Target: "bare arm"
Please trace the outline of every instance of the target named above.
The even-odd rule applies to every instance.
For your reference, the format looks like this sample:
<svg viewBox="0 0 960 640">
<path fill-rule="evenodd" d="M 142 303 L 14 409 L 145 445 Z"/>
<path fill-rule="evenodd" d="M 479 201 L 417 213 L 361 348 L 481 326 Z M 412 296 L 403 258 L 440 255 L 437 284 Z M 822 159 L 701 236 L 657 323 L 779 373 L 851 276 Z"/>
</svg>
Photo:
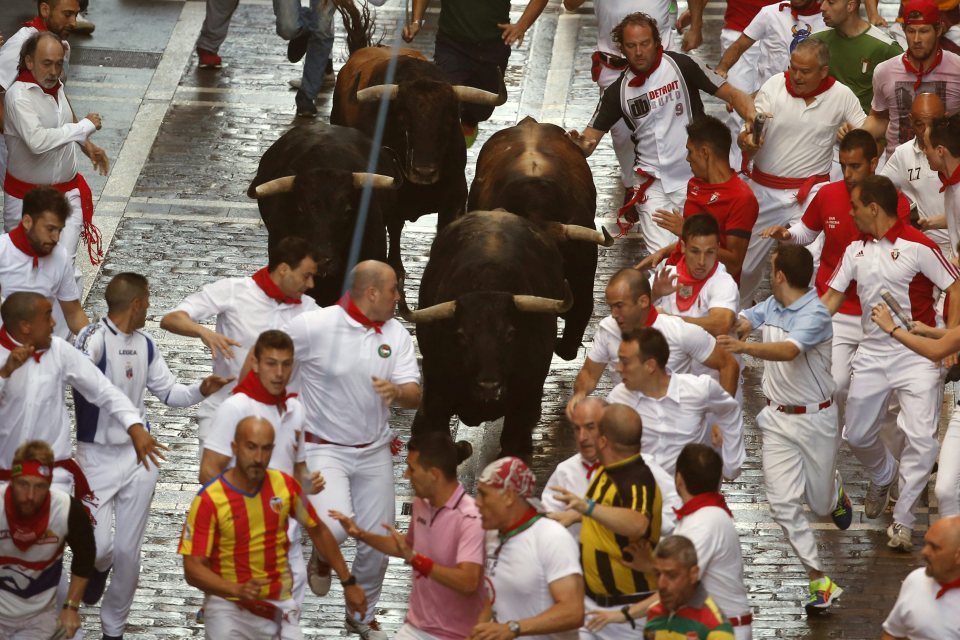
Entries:
<svg viewBox="0 0 960 640">
<path fill-rule="evenodd" d="M 584 594 L 583 580 L 581 574 L 572 574 L 549 583 L 549 588 L 554 604 L 536 616 L 517 621 L 520 626 L 520 635 L 543 635 L 578 629 L 584 622 L 584 608 L 583 604 Z M 480 622 L 472 630 L 468 640 L 495 640 L 514 637 L 505 623 L 489 622 Z M 490 620 L 490 607 L 486 605 L 479 619 Z"/>
<path fill-rule="evenodd" d="M 703 362 L 704 365 L 719 372 L 719 384 L 732 396 L 736 396 L 739 378 L 739 366 L 734 358 L 718 344 L 714 349 L 709 358 Z"/>
<path fill-rule="evenodd" d="M 800 348 L 792 342 L 788 341 L 765 343 L 740 341 L 730 336 L 719 336 L 718 345 L 733 353 L 743 353 L 763 360 L 774 361 L 790 361 L 796 358 L 801 352 Z"/>
<path fill-rule="evenodd" d="M 703 18 L 703 12 L 708 0 L 688 0 L 688 8 L 690 20 L 690 26 L 687 32 L 683 34 L 682 43 L 682 51 L 689 51 L 697 48 L 702 44 L 703 38 L 702 32 Z"/>
<path fill-rule="evenodd" d="M 347 581 L 351 574 L 344 560 L 335 537 L 326 525 L 322 521 L 318 521 L 316 526 L 307 529 L 315 550 L 320 553 L 326 563 L 330 565 L 332 569 L 337 575 L 341 582 Z M 353 612 L 365 615 L 367 606 L 365 593 L 359 584 L 355 583 L 344 588 L 344 593 L 348 615 Z"/>
<path fill-rule="evenodd" d="M 871 109 L 870 113 L 860 128 L 870 132 L 878 142 L 884 141 L 886 136 L 886 131 L 889 124 L 889 112 L 885 111 L 879 112 L 875 110 Z"/>
<path fill-rule="evenodd" d="M 960 352 L 960 329 L 954 328 L 946 330 L 941 336 L 936 338 L 918 335 L 915 329 L 909 331 L 896 324 L 885 305 L 876 305 L 871 311 L 871 319 L 882 330 L 911 350 L 937 363 L 946 357 Z"/>
<path fill-rule="evenodd" d="M 753 39 L 745 35 L 741 34 L 740 36 L 723 54 L 720 61 L 715 69 L 716 72 L 725 77 L 730 68 L 738 61 L 745 51 L 749 49 L 755 42 Z"/>
<path fill-rule="evenodd" d="M 567 132 L 570 139 L 580 147 L 585 157 L 589 157 L 593 152 L 605 132 L 588 126 L 582 133 L 575 131 Z"/>
<path fill-rule="evenodd" d="M 587 499 L 559 486 L 552 486 L 547 489 L 554 491 L 554 496 L 557 500 L 566 504 L 568 508 L 587 517 L 593 518 L 602 526 L 610 530 L 614 533 L 632 539 L 639 539 L 646 535 L 650 524 L 650 519 L 648 515 L 627 507 L 616 507 L 594 503 L 592 511 L 588 516 L 587 512 L 590 508 L 590 504 Z"/>
<path fill-rule="evenodd" d="M 429 0 L 413 0 L 410 16 L 410 22 L 404 26 L 402 33 L 402 38 L 407 42 L 411 42 L 421 30 L 421 23 L 424 19 L 426 10 L 429 4 Z"/>
<path fill-rule="evenodd" d="M 232 359 L 233 355 L 232 346 L 241 346 L 240 343 L 228 337 L 223 336 L 192 320 L 186 311 L 178 310 L 167 314 L 161 319 L 160 328 L 182 336 L 199 338 L 210 350 L 214 357 L 222 354 L 226 359 Z"/>
<path fill-rule="evenodd" d="M 59 303 L 64 315 L 68 327 L 73 334 L 79 334 L 81 330 L 90 323 L 88 318 L 83 310 L 79 300 L 66 301 L 60 300 Z"/>
<path fill-rule="evenodd" d="M 756 110 L 753 98 L 728 82 L 723 85 L 716 91 L 715 96 L 719 99 L 729 103 L 740 116 L 746 121 L 752 122 L 756 116 Z"/>
<path fill-rule="evenodd" d="M 744 238 L 728 234 L 726 237 L 726 248 L 720 248 L 718 252 L 718 257 L 731 276 L 735 278 L 739 276 L 742 270 L 742 267 L 749 244 L 749 238 Z"/>
<path fill-rule="evenodd" d="M 888 24 L 886 20 L 880 16 L 878 8 L 878 0 L 864 0 L 864 3 L 866 11 L 867 20 L 874 25 L 884 27 Z"/>
<path fill-rule="evenodd" d="M 573 409 L 577 403 L 594 391 L 604 370 L 605 366 L 603 363 L 598 363 L 591 360 L 587 356 L 581 369 L 578 373 L 574 383 L 574 392 L 567 404 L 567 417 L 571 418 Z"/>
<path fill-rule="evenodd" d="M 832 288 L 829 288 L 821 297 L 821 301 L 827 308 L 831 315 L 835 314 L 846 297 L 845 293 L 836 290 Z"/>
<path fill-rule="evenodd" d="M 585 0 L 563 0 L 563 7 L 569 11 L 574 11 L 584 4 Z"/>
<path fill-rule="evenodd" d="M 701 327 L 715 337 L 727 334 L 732 330 L 737 315 L 730 309 L 717 307 L 709 309 L 707 316 L 701 317 L 680 316 L 684 321 Z"/>
<path fill-rule="evenodd" d="M 199 481 L 201 485 L 205 485 L 223 472 L 226 468 L 230 461 L 231 457 L 216 452 L 204 447 L 201 460 L 199 476 Z"/>
</svg>

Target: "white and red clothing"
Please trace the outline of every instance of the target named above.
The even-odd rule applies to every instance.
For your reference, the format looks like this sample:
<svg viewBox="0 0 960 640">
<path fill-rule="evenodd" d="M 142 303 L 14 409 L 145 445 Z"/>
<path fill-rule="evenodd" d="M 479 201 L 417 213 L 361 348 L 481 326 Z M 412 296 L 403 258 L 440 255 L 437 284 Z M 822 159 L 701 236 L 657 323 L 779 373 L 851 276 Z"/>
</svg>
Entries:
<svg viewBox="0 0 960 640">
<path fill-rule="evenodd" d="M 787 73 L 772 76 L 761 88 L 755 98 L 756 110 L 774 116 L 766 124 L 763 145 L 754 157 L 749 185 L 756 195 L 759 206 L 757 222 L 745 257 L 741 278 L 741 299 L 745 304 L 751 300 L 764 272 L 768 254 L 774 240 L 761 238 L 760 231 L 771 226 L 789 226 L 801 217 L 804 208 L 820 187 L 828 181 L 833 161 L 833 151 L 837 130 L 846 123 L 858 128 L 866 118 L 855 93 L 829 76 L 811 97 L 797 97 L 789 84 Z"/>
<path fill-rule="evenodd" d="M 927 574 L 923 567 L 914 570 L 903 581 L 898 598 L 883 624 L 883 631 L 895 637 L 902 637 L 914 640 L 960 640 L 960 585 L 956 582 L 944 586 Z"/>
<path fill-rule="evenodd" d="M 199 292 L 187 296 L 173 311 L 183 311 L 195 322 L 204 322 L 212 317 L 216 317 L 216 332 L 240 343 L 240 347 L 233 347 L 234 358 L 227 359 L 220 355 L 213 358 L 213 373 L 220 376 L 237 378 L 248 353 L 262 332 L 271 329 L 280 329 L 294 318 L 304 312 L 318 308 L 314 300 L 305 294 L 298 300 L 285 298 L 266 273 L 266 269 L 262 269 L 251 277 L 228 278 L 205 285 Z M 201 448 L 216 410 L 230 394 L 236 384 L 235 380 L 207 398 L 198 409 L 199 436 Z"/>
<path fill-rule="evenodd" d="M 751 22 L 741 31 L 744 35 L 755 41 L 753 47 L 759 47 L 758 70 L 759 85 L 763 85 L 768 79 L 787 70 L 791 53 L 797 44 L 811 35 L 826 28 L 821 13 L 819 1 L 799 12 L 791 7 L 790 2 L 781 2 L 761 7 Z"/>
<path fill-rule="evenodd" d="M 700 575 L 704 587 L 733 626 L 737 640 L 749 640 L 751 636 L 751 626 L 752 616 L 743 575 L 743 561 L 739 538 L 732 515 L 720 493 L 707 493 L 695 496 L 679 508 L 676 515 L 678 519 L 674 534 L 688 538 L 695 545 Z"/>
<path fill-rule="evenodd" d="M 942 388 L 940 366 L 906 348 L 882 330 L 870 319 L 870 308 L 882 302 L 881 291 L 888 290 L 910 317 L 930 325 L 935 325 L 935 287 L 945 291 L 960 275 L 960 271 L 948 262 L 934 242 L 917 230 L 899 221 L 881 238 L 863 237 L 848 246 L 839 265 L 828 283 L 831 289 L 844 292 L 854 280 L 863 310 L 862 318 L 863 338 L 853 362 L 853 374 L 848 395 L 843 435 L 875 484 L 886 485 L 894 480 L 894 458 L 879 437 L 879 419 L 891 392 L 895 392 L 902 408 L 900 427 L 907 439 L 900 460 L 900 496 L 894 510 L 894 521 L 910 528 L 914 521 L 912 507 L 927 482 L 937 455 L 937 426 Z"/>
<path fill-rule="evenodd" d="M 703 280 L 696 280 L 687 270 L 683 257 L 677 265 L 664 267 L 671 276 L 678 275 L 676 282 L 678 288 L 676 292 L 657 299 L 654 305 L 671 315 L 686 317 L 701 318 L 709 315 L 709 311 L 714 308 L 727 309 L 737 315 L 739 308 L 739 291 L 735 281 L 726 270 L 723 264 L 717 261 L 713 270 Z"/>
<path fill-rule="evenodd" d="M 73 266 L 64 249 L 58 245 L 47 256 L 40 256 L 35 253 L 30 245 L 22 226 L 18 225 L 11 233 L 0 236 L 0 294 L 5 298 L 15 292 L 31 292 L 40 294 L 47 298 L 55 308 L 59 306 L 58 301 L 79 301 L 80 291 L 73 276 Z"/>
</svg>

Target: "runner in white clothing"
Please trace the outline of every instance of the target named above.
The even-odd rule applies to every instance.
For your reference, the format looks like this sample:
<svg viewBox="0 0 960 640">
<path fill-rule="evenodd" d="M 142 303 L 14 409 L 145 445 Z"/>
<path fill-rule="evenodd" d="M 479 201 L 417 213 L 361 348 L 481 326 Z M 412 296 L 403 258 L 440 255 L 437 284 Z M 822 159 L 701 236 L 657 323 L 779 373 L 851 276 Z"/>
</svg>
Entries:
<svg viewBox="0 0 960 640">
<path fill-rule="evenodd" d="M 73 396 L 77 427 L 77 458 L 97 499 L 91 514 L 95 522 L 97 556 L 95 568 L 83 596 L 84 602 L 91 605 L 99 602 L 112 569 L 112 579 L 100 608 L 103 637 L 107 640 L 122 637 L 138 583 L 141 548 L 160 468 L 141 465 L 125 426 L 74 390 Z M 105 291 L 108 314 L 98 322 L 87 326 L 76 339 L 76 347 L 139 409 L 142 422 L 149 427 L 144 404 L 145 393 L 148 389 L 168 407 L 191 407 L 229 381 L 214 375 L 189 386 L 177 383 L 151 336 L 143 331 L 149 306 L 149 285 L 146 277 L 133 273 L 120 273 L 112 278 Z"/>
</svg>

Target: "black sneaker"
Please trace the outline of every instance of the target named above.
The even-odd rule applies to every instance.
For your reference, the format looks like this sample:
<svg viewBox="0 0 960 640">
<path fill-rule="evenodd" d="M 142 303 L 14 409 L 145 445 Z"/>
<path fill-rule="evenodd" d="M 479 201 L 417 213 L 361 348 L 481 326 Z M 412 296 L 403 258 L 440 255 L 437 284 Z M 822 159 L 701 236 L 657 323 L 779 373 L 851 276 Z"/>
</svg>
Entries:
<svg viewBox="0 0 960 640">
<path fill-rule="evenodd" d="M 332 78 L 335 74 L 334 68 L 333 66 L 332 59 L 328 58 L 325 69 L 325 75 L 326 79 Z"/>
<path fill-rule="evenodd" d="M 297 117 L 307 117 L 312 118 L 318 116 L 318 111 L 316 106 L 314 100 L 309 98 L 305 92 L 301 89 L 296 92 L 295 101 L 297 110 L 296 113 Z"/>
<path fill-rule="evenodd" d="M 111 569 L 109 568 L 104 571 L 94 570 L 93 574 L 89 579 L 82 597 L 83 602 L 89 605 L 94 605 L 98 603 L 103 595 L 106 587 L 107 578 Z"/>
<path fill-rule="evenodd" d="M 288 44 L 287 56 L 289 61 L 293 63 L 299 62 L 304 56 L 306 52 L 310 35 L 309 31 L 302 30 L 290 40 Z"/>
</svg>

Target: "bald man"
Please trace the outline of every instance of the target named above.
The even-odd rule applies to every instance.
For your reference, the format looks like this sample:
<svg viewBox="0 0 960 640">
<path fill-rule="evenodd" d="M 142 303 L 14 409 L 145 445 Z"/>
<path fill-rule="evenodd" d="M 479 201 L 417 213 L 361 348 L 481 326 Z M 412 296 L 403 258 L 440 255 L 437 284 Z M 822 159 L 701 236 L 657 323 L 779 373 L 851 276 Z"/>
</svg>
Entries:
<svg viewBox="0 0 960 640">
<path fill-rule="evenodd" d="M 883 624 L 883 640 L 905 640 L 909 638 L 957 639 L 960 628 L 960 515 L 939 519 L 925 534 L 925 544 L 921 553 L 927 567 L 915 569 L 903 582 L 897 601 Z"/>
<path fill-rule="evenodd" d="M 341 544 L 348 536 L 339 523 L 327 516 L 330 510 L 353 515 L 358 526 L 365 530 L 382 530 L 381 524 L 394 524 L 395 502 L 391 446 L 394 436 L 388 424 L 391 406 L 415 410 L 421 399 L 420 376 L 411 336 L 393 316 L 399 299 L 397 275 L 389 265 L 376 261 L 363 261 L 351 271 L 349 290 L 335 305 L 301 314 L 284 328 L 293 340 L 296 362 L 290 389 L 299 391 L 305 410 L 305 445 L 308 470 L 322 472 L 327 484 L 325 491 L 308 497 Z M 354 577 L 363 588 L 370 606 L 363 619 L 348 617 L 345 624 L 349 632 L 362 634 L 363 640 L 387 640 L 373 616 L 387 565 L 387 556 L 368 545 L 360 545 L 353 566 Z M 309 585 L 314 592 L 323 595 L 329 587 L 329 568 L 314 555 L 309 564 Z"/>
<path fill-rule="evenodd" d="M 944 196 L 937 170 L 932 169 L 926 155 L 926 131 L 933 121 L 943 117 L 945 113 L 944 102 L 934 93 L 921 93 L 914 99 L 910 115 L 910 124 L 917 133 L 914 138 L 898 146 L 878 173 L 889 178 L 916 208 L 915 222 L 925 234 L 937 243 L 943 253 L 949 257 L 955 256 L 955 245 L 951 245 L 950 237 L 947 231 Z"/>
</svg>

